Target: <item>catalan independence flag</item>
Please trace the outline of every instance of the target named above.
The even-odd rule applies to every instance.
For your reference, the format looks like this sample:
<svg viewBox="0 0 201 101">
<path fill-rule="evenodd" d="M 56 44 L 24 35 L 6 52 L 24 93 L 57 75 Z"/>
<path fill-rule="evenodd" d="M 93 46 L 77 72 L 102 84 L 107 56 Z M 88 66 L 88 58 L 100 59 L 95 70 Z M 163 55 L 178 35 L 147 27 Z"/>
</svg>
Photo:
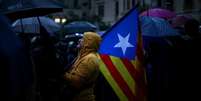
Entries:
<svg viewBox="0 0 201 101">
<path fill-rule="evenodd" d="M 146 87 L 145 80 L 145 72 L 142 64 L 143 58 L 142 41 L 142 37 L 138 26 L 138 13 L 136 9 L 132 9 L 130 12 L 117 23 L 107 32 L 106 32 L 104 37 L 103 38 L 99 52 L 99 55 L 101 59 L 100 66 L 100 70 L 118 97 L 119 97 L 120 101 L 146 101 L 145 93 L 145 85 Z"/>
</svg>

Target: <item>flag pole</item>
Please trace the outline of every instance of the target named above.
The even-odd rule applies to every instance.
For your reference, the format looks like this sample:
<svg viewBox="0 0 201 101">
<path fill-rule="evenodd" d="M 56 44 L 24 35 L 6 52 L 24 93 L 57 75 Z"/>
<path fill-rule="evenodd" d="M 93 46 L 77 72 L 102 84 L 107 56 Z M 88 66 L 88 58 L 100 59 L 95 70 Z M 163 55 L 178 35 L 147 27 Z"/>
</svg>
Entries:
<svg viewBox="0 0 201 101">
<path fill-rule="evenodd" d="M 147 86 L 148 85 L 147 78 L 148 75 L 147 74 L 145 66 L 146 66 L 145 61 L 146 61 L 144 56 L 145 56 L 144 52 L 143 41 L 142 28 L 139 14 L 137 19 L 138 21 L 138 26 L 137 24 L 138 28 L 137 41 L 137 51 L 136 51 L 138 55 L 137 60 L 138 58 L 138 64 L 137 65 L 141 67 L 142 67 L 140 71 L 142 73 L 144 73 L 144 77 L 143 75 L 144 81 L 143 79 L 144 86 L 144 90 L 145 96 L 144 101 L 148 101 L 148 97 Z"/>
</svg>

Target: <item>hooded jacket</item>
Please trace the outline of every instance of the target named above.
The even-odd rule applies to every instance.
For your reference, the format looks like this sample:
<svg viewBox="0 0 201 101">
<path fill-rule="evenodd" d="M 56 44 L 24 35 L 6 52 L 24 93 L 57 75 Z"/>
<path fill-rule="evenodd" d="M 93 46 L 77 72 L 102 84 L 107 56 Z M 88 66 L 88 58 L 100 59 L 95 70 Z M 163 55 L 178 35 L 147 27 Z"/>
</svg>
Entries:
<svg viewBox="0 0 201 101">
<path fill-rule="evenodd" d="M 95 84 L 95 82 L 98 76 L 99 72 L 99 59 L 97 53 L 99 46 L 100 46 L 101 38 L 97 33 L 91 32 L 85 32 L 83 38 L 83 40 L 80 51 L 76 60 L 69 71 L 65 73 L 65 78 L 69 83 L 69 85 L 73 87 L 77 91 L 73 99 L 73 101 L 95 101 L 94 91 L 93 91 Z"/>
</svg>

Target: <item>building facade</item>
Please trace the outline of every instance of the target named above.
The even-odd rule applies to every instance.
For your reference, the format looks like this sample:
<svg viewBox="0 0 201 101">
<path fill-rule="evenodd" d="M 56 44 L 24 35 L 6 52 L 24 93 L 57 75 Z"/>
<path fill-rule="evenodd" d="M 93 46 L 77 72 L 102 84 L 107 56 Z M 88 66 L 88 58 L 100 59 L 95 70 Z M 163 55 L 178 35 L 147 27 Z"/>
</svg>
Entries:
<svg viewBox="0 0 201 101">
<path fill-rule="evenodd" d="M 134 0 L 92 0 L 92 14 L 97 15 L 106 23 L 109 24 L 113 24 L 123 16 L 132 8 Z"/>
<path fill-rule="evenodd" d="M 113 24 L 117 21 L 123 16 L 133 7 L 134 3 L 140 2 L 142 7 L 145 6 L 146 6 L 146 10 L 147 9 L 155 7 L 159 7 L 171 10 L 175 12 L 179 15 L 180 14 L 189 14 L 201 21 L 201 17 L 200 19 L 201 13 L 201 0 L 60 0 L 58 1 L 62 1 L 66 6 L 63 13 L 67 18 L 74 19 L 80 19 L 78 18 L 85 19 L 94 19 L 94 17 L 98 18 L 97 17 L 107 24 L 113 25 L 111 24 Z"/>
<path fill-rule="evenodd" d="M 180 15 L 185 14 L 190 15 L 197 19 L 197 20 L 201 21 L 201 1 L 199 0 L 174 0 L 174 6 L 173 4 L 174 9 L 178 15 Z"/>
<path fill-rule="evenodd" d="M 64 12 L 61 14 L 59 14 L 66 17 L 69 19 L 79 18 L 84 19 L 92 19 L 95 17 L 97 17 L 107 24 L 113 24 L 129 11 L 132 8 L 134 0 L 60 0 L 60 2 L 64 3 L 65 7 Z M 57 15 L 59 15 L 58 13 Z"/>
<path fill-rule="evenodd" d="M 60 17 L 62 16 L 67 18 L 68 19 L 73 19 L 88 18 L 86 17 L 91 16 L 91 12 L 90 14 L 91 8 L 91 0 L 58 0 L 56 1 L 62 2 L 65 6 L 65 7 L 62 13 L 55 14 L 55 16 L 59 16 Z"/>
</svg>

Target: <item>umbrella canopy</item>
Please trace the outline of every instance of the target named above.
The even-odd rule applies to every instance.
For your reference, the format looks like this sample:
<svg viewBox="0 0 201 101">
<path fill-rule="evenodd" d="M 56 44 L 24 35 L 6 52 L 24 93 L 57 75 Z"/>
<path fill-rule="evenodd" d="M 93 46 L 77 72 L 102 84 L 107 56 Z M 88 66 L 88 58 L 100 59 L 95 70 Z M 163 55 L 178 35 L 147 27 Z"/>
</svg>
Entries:
<svg viewBox="0 0 201 101">
<path fill-rule="evenodd" d="M 14 30 L 15 31 L 19 33 L 35 33 L 33 34 L 38 33 L 39 35 L 40 31 L 40 24 L 41 22 L 41 24 L 48 32 L 48 33 L 52 34 L 60 30 L 60 28 L 61 28 L 59 24 L 56 23 L 51 19 L 47 17 L 30 17 L 30 18 L 19 19 L 15 21 L 12 25 L 12 26 Z M 39 20 L 37 19 L 39 18 Z M 40 20 L 40 22 L 38 21 Z"/>
<path fill-rule="evenodd" d="M 173 12 L 166 9 L 156 8 L 152 8 L 154 9 L 150 9 L 141 13 L 140 16 L 147 16 L 158 17 L 166 19 L 170 19 L 176 16 L 177 15 Z"/>
<path fill-rule="evenodd" d="M 183 27 L 186 22 L 187 21 L 191 19 L 193 19 L 193 17 L 189 15 L 179 15 L 177 16 L 172 19 L 171 18 L 172 26 L 175 27 Z"/>
<path fill-rule="evenodd" d="M 97 29 L 98 28 L 94 25 L 86 21 L 74 21 L 76 22 L 72 22 L 66 25 L 64 25 L 64 29 L 66 33 L 81 33 L 89 31 L 96 31 Z"/>
<path fill-rule="evenodd" d="M 156 37 L 162 37 L 171 36 L 175 36 L 179 35 L 176 30 L 172 28 L 170 24 L 165 20 L 160 18 L 154 17 L 152 17 L 144 16 L 139 19 L 141 20 L 142 32 L 143 36 Z"/>
<path fill-rule="evenodd" d="M 7 11 L 6 9 L 3 13 L 11 19 L 14 20 L 21 18 L 31 17 L 36 16 L 42 16 L 52 13 L 61 12 L 63 10 L 63 6 L 49 1 L 48 3 L 47 1 L 43 2 L 37 1 L 39 2 L 33 1 L 28 1 L 30 2 L 26 1 L 28 2 L 18 2 L 17 4 L 11 5 L 7 7 Z"/>
</svg>

